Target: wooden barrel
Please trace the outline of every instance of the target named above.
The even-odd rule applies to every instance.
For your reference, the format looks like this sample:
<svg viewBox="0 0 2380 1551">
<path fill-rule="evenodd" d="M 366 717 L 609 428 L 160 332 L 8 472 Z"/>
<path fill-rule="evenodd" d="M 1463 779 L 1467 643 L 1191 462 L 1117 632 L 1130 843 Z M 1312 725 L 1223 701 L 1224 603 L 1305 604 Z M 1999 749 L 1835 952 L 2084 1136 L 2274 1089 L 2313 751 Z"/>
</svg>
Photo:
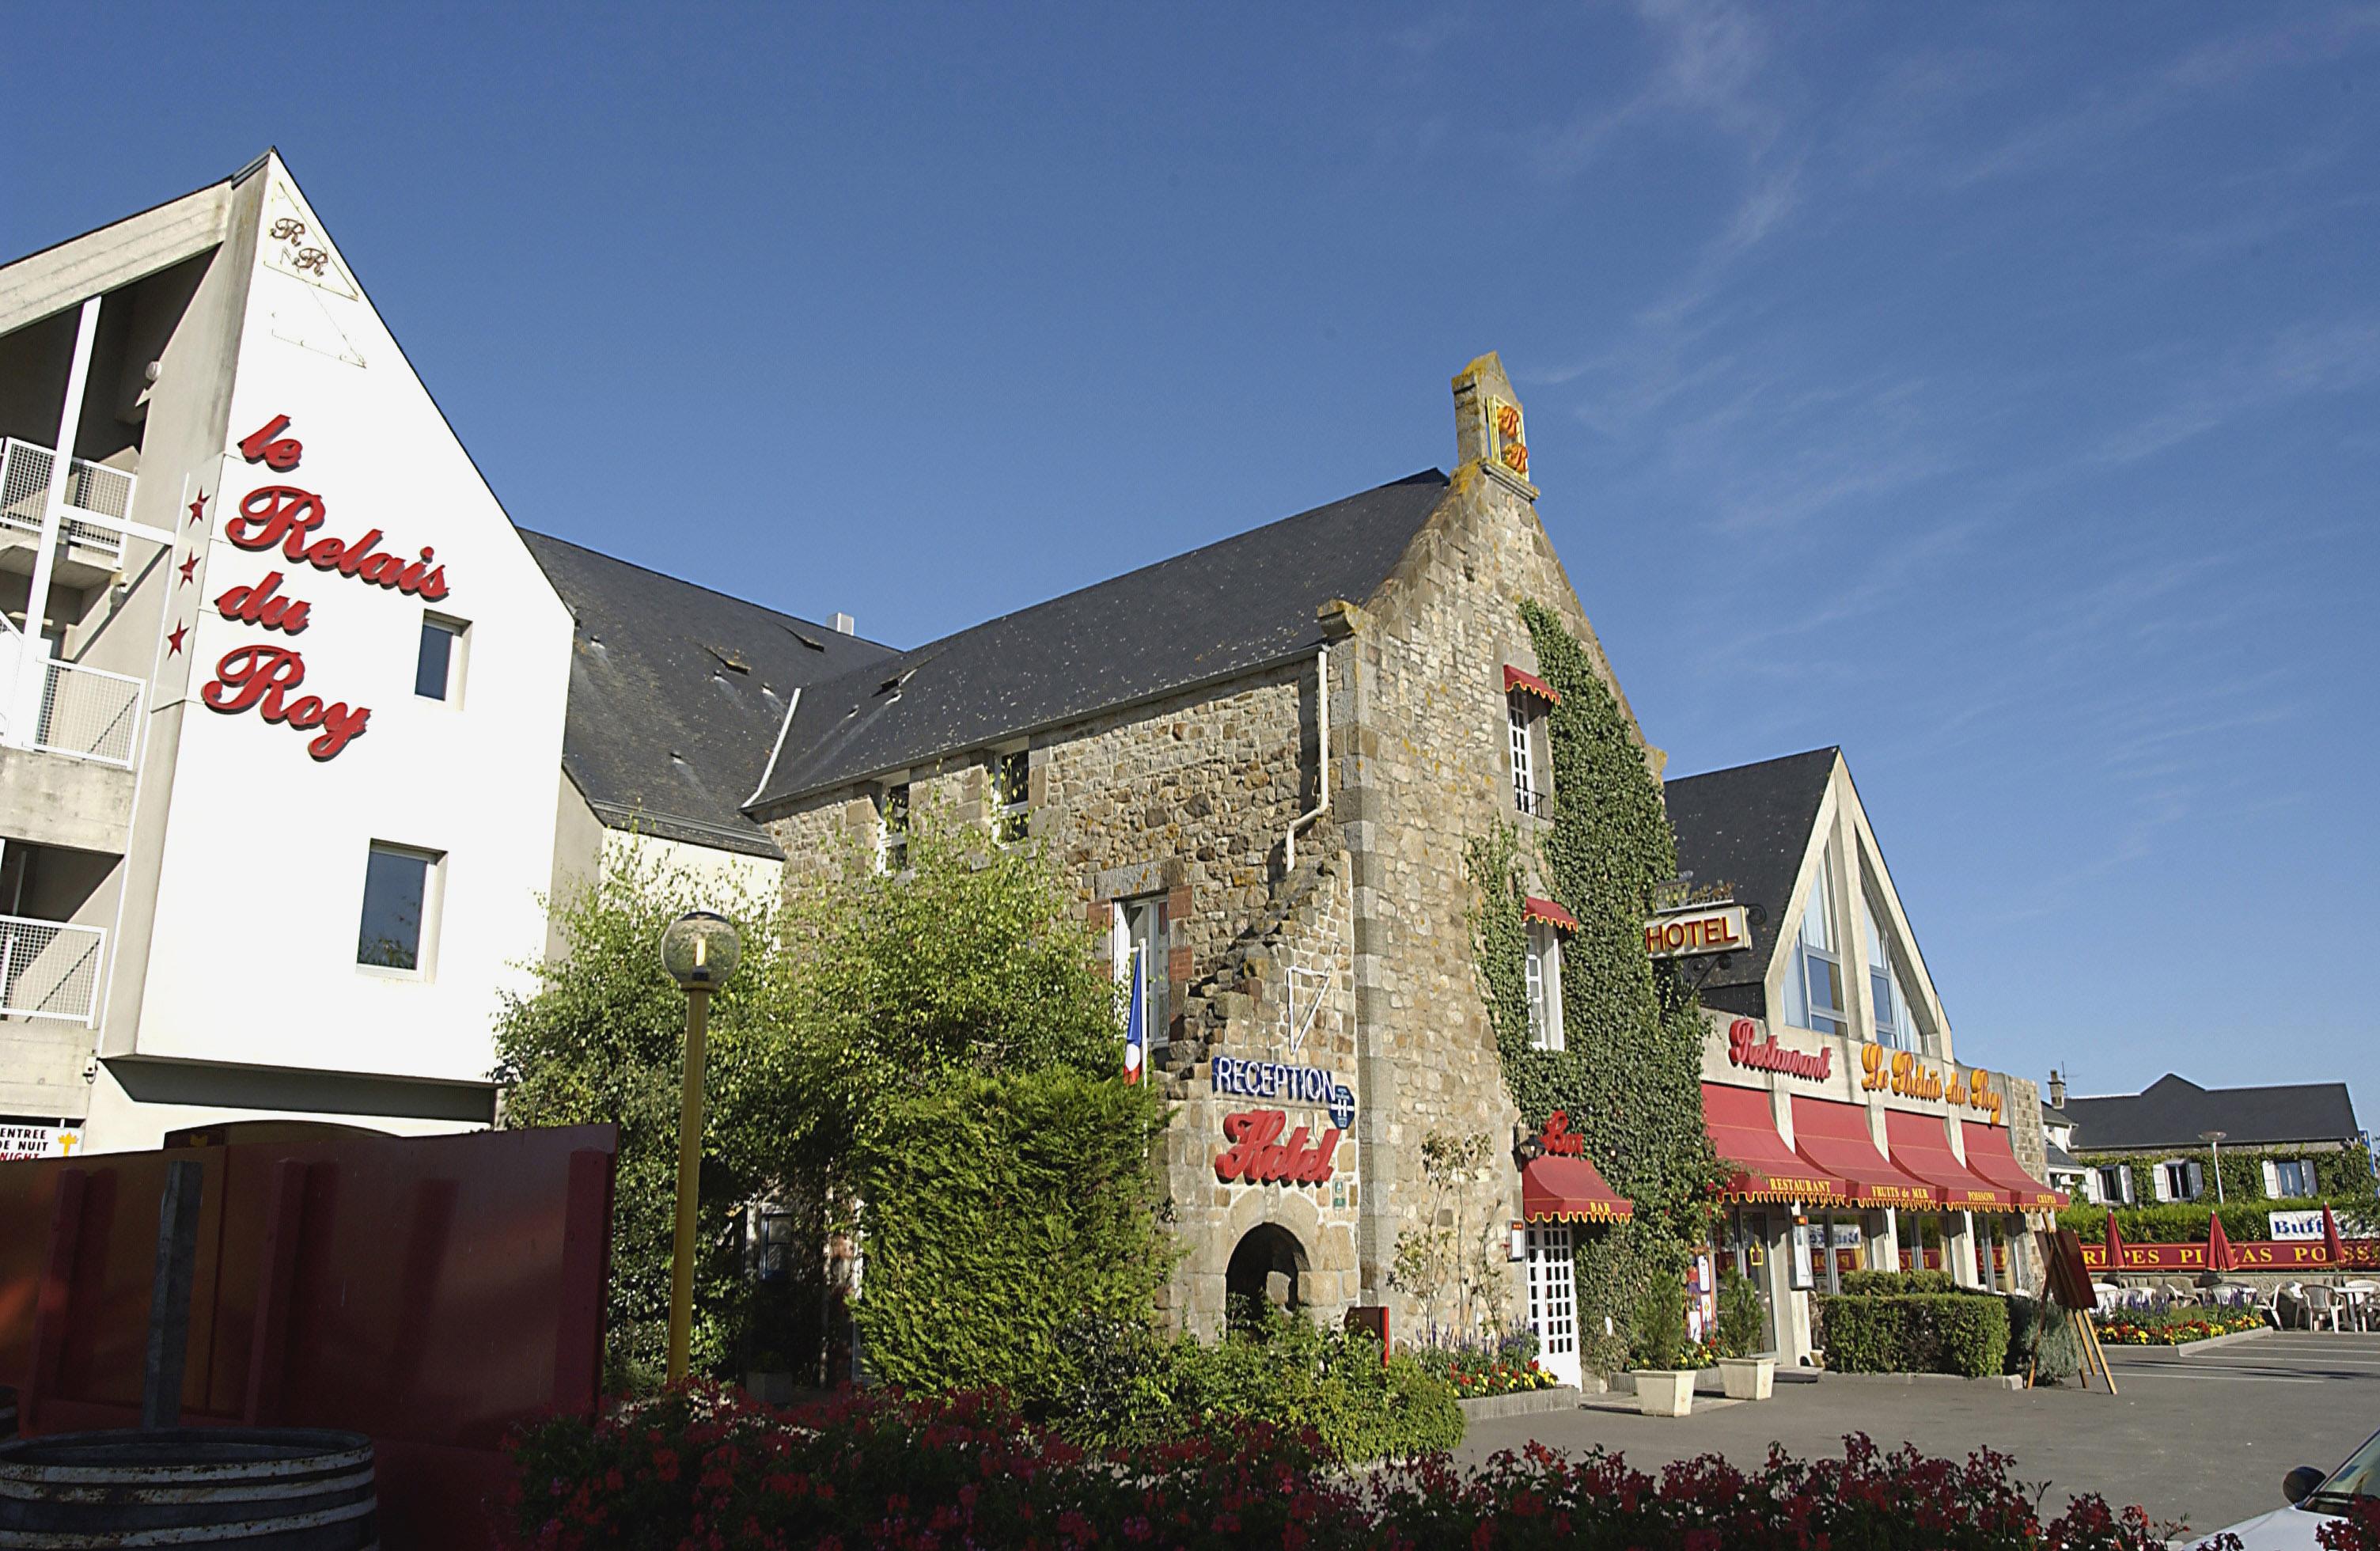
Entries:
<svg viewBox="0 0 2380 1551">
<path fill-rule="evenodd" d="M 372 1447 L 362 1435 L 330 1430 L 205 1428 L 67 1434 L 0 1442 L 0 1551 L 53 1551 L 120 1545 L 254 1548 L 258 1551 L 371 1551 L 378 1545 Z"/>
</svg>

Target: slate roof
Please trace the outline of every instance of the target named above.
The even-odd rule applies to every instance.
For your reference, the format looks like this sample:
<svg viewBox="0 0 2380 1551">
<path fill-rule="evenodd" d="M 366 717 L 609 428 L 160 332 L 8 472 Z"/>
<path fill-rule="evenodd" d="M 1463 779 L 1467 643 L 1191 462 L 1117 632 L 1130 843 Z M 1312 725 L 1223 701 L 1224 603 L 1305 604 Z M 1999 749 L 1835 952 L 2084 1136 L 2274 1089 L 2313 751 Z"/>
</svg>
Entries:
<svg viewBox="0 0 2380 1551">
<path fill-rule="evenodd" d="M 1664 798 L 1676 837 L 1681 873 L 1691 873 L 1698 886 L 1731 880 L 1736 902 L 1752 907 L 1748 951 L 1727 955 L 1702 984 L 1706 991 L 1742 986 L 1756 1000 L 1786 914 L 1839 749 L 1829 747 L 1666 782 Z M 1742 998 L 1711 998 L 1713 1004 L 1759 1017 L 1766 1010 L 1730 1004 Z"/>
<path fill-rule="evenodd" d="M 664 576 L 555 538 L 523 530 L 520 535 L 576 619 L 563 762 L 565 771 L 605 824 L 772 858 L 779 851 L 740 808 L 758 782 L 795 689 L 892 655 L 893 648 Z"/>
<path fill-rule="evenodd" d="M 2360 1134 L 2347 1084 L 2338 1083 L 2206 1089 L 2169 1072 L 2138 1095 L 2070 1097 L 2062 1113 L 2075 1124 L 2070 1144 L 2076 1153 L 2200 1147 L 2203 1132 L 2223 1130 L 2225 1146 L 2346 1141 Z"/>
<path fill-rule="evenodd" d="M 2085 1168 L 2062 1147 L 2053 1142 L 2047 1142 L 2046 1145 L 2046 1165 L 2051 1169 L 2079 1172 Z"/>
<path fill-rule="evenodd" d="M 1432 469 L 1279 521 L 957 633 L 805 690 L 756 813 L 800 798 L 1293 658 L 1323 644 L 1318 608 L 1335 598 L 1362 603 L 1377 593 L 1443 495 L 1448 477 Z"/>
</svg>

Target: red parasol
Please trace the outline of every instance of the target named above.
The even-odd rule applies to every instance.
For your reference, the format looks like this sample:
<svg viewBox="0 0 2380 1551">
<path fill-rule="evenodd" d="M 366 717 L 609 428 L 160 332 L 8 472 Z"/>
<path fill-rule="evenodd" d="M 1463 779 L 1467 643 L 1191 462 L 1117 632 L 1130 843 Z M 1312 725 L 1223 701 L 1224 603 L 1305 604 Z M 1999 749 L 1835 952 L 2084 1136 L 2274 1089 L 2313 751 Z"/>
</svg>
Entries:
<svg viewBox="0 0 2380 1551">
<path fill-rule="evenodd" d="M 2123 1263 L 2123 1247 L 2112 1209 L 2107 1213 L 2104 1242 L 2106 1258 L 2106 1270 L 2110 1272 L 2121 1270 Z"/>
<path fill-rule="evenodd" d="M 2343 1246 L 2332 1207 L 2325 1203 L 2323 1214 L 2323 1225 L 2325 1255 L 2332 1266 L 2341 1265 L 2345 1258 Z"/>
<path fill-rule="evenodd" d="M 2211 1213 L 2207 1255 L 2209 1269 L 2218 1272 L 2228 1272 L 2233 1269 L 2236 1264 L 2235 1254 L 2225 1232 L 2218 1210 Z"/>
</svg>

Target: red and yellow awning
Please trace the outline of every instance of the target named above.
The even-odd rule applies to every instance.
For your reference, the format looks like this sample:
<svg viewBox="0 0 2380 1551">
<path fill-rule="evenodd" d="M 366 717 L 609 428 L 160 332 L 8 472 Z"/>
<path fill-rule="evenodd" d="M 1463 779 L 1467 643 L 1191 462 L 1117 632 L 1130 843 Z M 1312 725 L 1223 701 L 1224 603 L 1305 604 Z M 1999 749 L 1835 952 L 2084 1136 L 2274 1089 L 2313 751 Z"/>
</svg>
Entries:
<svg viewBox="0 0 2380 1551">
<path fill-rule="evenodd" d="M 1605 1222 L 1633 1218 L 1633 1204 L 1612 1190 L 1591 1162 L 1582 1157 L 1547 1156 L 1529 1160 L 1522 1169 L 1523 1216 L 1526 1221 Z"/>
</svg>

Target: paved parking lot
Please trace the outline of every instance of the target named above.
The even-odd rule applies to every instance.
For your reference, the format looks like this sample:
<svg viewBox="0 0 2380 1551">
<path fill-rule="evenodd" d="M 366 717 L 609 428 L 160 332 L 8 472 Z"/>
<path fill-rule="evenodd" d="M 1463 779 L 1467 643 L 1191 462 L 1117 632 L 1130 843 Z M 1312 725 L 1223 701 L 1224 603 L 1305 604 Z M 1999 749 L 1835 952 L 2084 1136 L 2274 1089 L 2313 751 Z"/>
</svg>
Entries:
<svg viewBox="0 0 2380 1551">
<path fill-rule="evenodd" d="M 1599 1408 L 1475 1423 L 1463 1449 L 1475 1460 L 1531 1439 L 1574 1451 L 1601 1444 L 1649 1471 L 1673 1460 L 1716 1451 L 1746 1465 L 1756 1463 L 1774 1440 L 1800 1455 L 1840 1454 L 1842 1435 L 1863 1431 L 1888 1448 L 1907 1439 L 1926 1453 L 1960 1457 L 1985 1444 L 2015 1457 L 2020 1479 L 2050 1487 L 2046 1502 L 2057 1508 L 2074 1493 L 2097 1492 L 2118 1506 L 2139 1504 L 2155 1519 L 2211 1530 L 2281 1505 L 2278 1482 L 2296 1464 L 2333 1467 L 2380 1426 L 2380 1334 L 2269 1333 L 2213 1348 L 2109 1350 L 2120 1393 L 2111 1397 L 2101 1384 L 2018 1392 L 1945 1379 L 1901 1384 L 1837 1379 L 1780 1383 L 1769 1402 L 1715 1406 L 1685 1419 L 1656 1419 Z"/>
</svg>

